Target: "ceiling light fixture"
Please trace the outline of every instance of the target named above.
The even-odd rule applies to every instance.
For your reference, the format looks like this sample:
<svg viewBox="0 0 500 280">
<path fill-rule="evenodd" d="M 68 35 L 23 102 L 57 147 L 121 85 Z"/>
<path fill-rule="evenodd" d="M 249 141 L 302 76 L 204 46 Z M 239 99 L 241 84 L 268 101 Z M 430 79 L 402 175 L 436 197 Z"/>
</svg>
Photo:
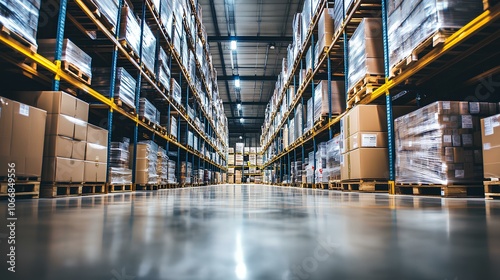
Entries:
<svg viewBox="0 0 500 280">
<path fill-rule="evenodd" d="M 242 105 L 243 104 L 239 103 L 237 105 L 237 109 L 241 109 Z"/>
<path fill-rule="evenodd" d="M 232 51 L 235 51 L 237 48 L 237 42 L 236 40 L 232 40 L 230 44 L 230 47 Z"/>
<path fill-rule="evenodd" d="M 243 139 L 243 137 L 241 136 L 239 136 L 239 139 Z"/>
<path fill-rule="evenodd" d="M 244 118 L 240 118 L 240 122 L 243 123 L 244 122 Z"/>
<path fill-rule="evenodd" d="M 274 50 L 276 46 L 275 43 L 270 43 L 269 48 L 272 50 Z"/>
<path fill-rule="evenodd" d="M 235 79 L 235 87 L 239 89 L 241 85 L 240 84 L 240 80 L 239 76 L 236 76 Z"/>
</svg>

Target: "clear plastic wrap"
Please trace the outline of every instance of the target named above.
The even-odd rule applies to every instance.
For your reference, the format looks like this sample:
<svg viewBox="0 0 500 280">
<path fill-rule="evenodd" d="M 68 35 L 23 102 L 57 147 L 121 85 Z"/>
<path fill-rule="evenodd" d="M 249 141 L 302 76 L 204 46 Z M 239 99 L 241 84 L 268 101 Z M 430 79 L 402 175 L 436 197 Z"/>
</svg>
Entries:
<svg viewBox="0 0 500 280">
<path fill-rule="evenodd" d="M 160 17 L 161 23 L 166 31 L 170 39 L 172 34 L 173 16 L 172 5 L 170 0 L 160 0 L 161 9 L 160 12 Z"/>
<path fill-rule="evenodd" d="M 390 56 L 389 62 L 391 68 L 403 59 L 409 56 L 415 48 L 439 30 L 452 28 L 456 29 L 460 28 L 469 22 L 483 11 L 483 5 L 481 1 L 476 1 L 468 0 L 464 1 L 448 0 L 423 0 L 419 1 L 413 0 L 390 0 L 388 3 L 388 44 Z"/>
<path fill-rule="evenodd" d="M 171 80 L 171 88 L 170 93 L 173 99 L 179 104 L 181 104 L 182 96 L 181 97 L 182 92 L 180 91 L 182 90 L 181 87 L 173 77 Z"/>
<path fill-rule="evenodd" d="M 158 124 L 160 123 L 160 121 L 157 108 L 149 101 L 145 98 L 141 97 L 139 101 L 139 116 L 144 118 L 148 120 L 153 123 Z"/>
<path fill-rule="evenodd" d="M 311 22 L 312 15 L 311 0 L 305 0 L 303 5 L 303 9 L 301 15 L 302 22 L 301 31 L 301 41 L 304 42 L 307 37 L 307 33 L 308 33 Z"/>
<path fill-rule="evenodd" d="M 176 172 L 176 165 L 175 161 L 172 160 L 168 160 L 168 182 L 169 184 L 173 184 L 177 183 Z"/>
<path fill-rule="evenodd" d="M 334 7 L 333 16 L 334 24 L 333 22 L 334 28 L 334 33 L 341 29 L 340 28 L 344 19 L 343 0 L 335 0 Z"/>
<path fill-rule="evenodd" d="M 158 147 L 157 160 L 157 166 L 158 184 L 167 184 L 169 179 L 168 172 L 168 162 L 169 158 L 165 149 Z"/>
<path fill-rule="evenodd" d="M 110 148 L 109 166 L 108 164 L 109 170 L 110 184 L 130 184 L 132 181 L 132 171 L 129 167 L 129 163 L 130 155 L 129 151 L 130 141 L 128 138 L 124 138 L 122 142 L 111 142 Z"/>
<path fill-rule="evenodd" d="M 302 136 L 303 130 L 303 108 L 302 104 L 298 104 L 295 110 L 295 114 L 294 121 L 295 122 L 294 129 L 294 138 L 297 139 Z"/>
<path fill-rule="evenodd" d="M 71 65 L 77 68 L 84 74 L 90 78 L 92 77 L 92 73 L 91 68 L 92 58 L 71 41 L 68 39 L 64 39 L 63 42 L 61 60 L 62 61 Z M 55 60 L 54 56 L 56 47 L 56 39 L 41 39 L 37 41 L 39 45 L 38 49 L 38 53 L 44 56 L 51 61 Z"/>
<path fill-rule="evenodd" d="M 138 58 L 139 56 L 140 52 L 140 42 L 141 28 L 139 23 L 135 16 L 131 7 L 125 6 L 122 9 L 122 15 L 120 27 L 120 35 L 119 40 L 126 43 L 129 48 L 135 53 Z"/>
<path fill-rule="evenodd" d="M 476 136 L 480 130 L 479 117 L 470 115 L 467 102 L 448 102 L 433 103 L 395 120 L 396 168 L 396 182 L 401 183 L 410 183 L 441 184 L 482 181 L 482 162 L 474 164 L 474 153 L 481 153 L 481 141 Z"/>
<path fill-rule="evenodd" d="M 313 183 L 314 175 L 315 177 L 314 168 L 315 163 L 314 160 L 314 153 L 312 150 L 308 155 L 308 159 L 306 167 L 306 173 L 307 183 Z"/>
<path fill-rule="evenodd" d="M 106 19 L 108 23 L 110 23 L 114 30 L 116 27 L 117 23 L 118 9 L 119 1 L 115 0 L 100 0 L 98 1 L 93 1 L 98 8 L 100 12 Z"/>
<path fill-rule="evenodd" d="M 328 183 L 327 159 L 327 144 L 326 142 L 322 142 L 317 145 L 316 159 L 315 170 L 315 182 L 318 183 Z"/>
<path fill-rule="evenodd" d="M 192 163 L 190 162 L 181 161 L 181 167 L 180 182 L 184 184 L 191 184 L 192 180 L 191 181 L 192 173 Z"/>
<path fill-rule="evenodd" d="M 329 141 L 327 142 L 326 161 L 326 165 L 328 180 L 331 181 L 336 180 L 340 180 L 341 171 L 340 166 L 341 158 L 342 154 L 341 153 L 341 135 L 337 135 Z"/>
<path fill-rule="evenodd" d="M 131 108 L 135 108 L 135 99 L 136 81 L 123 67 L 118 67 L 116 70 L 115 84 L 114 91 L 114 98 L 120 100 Z M 110 89 L 110 84 L 111 68 L 93 68 L 93 85 L 94 89 L 104 95 L 109 97 Z"/>
<path fill-rule="evenodd" d="M 314 105 L 314 101 L 311 97 L 307 102 L 307 107 L 306 122 L 307 124 L 304 133 L 305 133 L 312 129 L 314 122 L 314 109 L 313 111 Z"/>
<path fill-rule="evenodd" d="M 315 88 L 314 103 L 314 122 L 316 122 L 323 116 L 328 116 L 329 112 L 328 87 L 328 81 L 324 80 L 319 82 Z M 345 109 L 345 87 L 343 81 L 331 81 L 331 111 L 332 115 L 340 115 Z"/>
<path fill-rule="evenodd" d="M 0 0 L 0 24 L 12 32 L 14 32 L 31 43 L 34 47 L 37 45 L 36 39 L 38 24 L 39 13 L 41 2 L 40 0 L 20 0 L 16 1 L 6 0 Z"/>
<path fill-rule="evenodd" d="M 149 70 L 151 74 L 155 74 L 155 63 L 156 49 L 157 45 L 156 38 L 147 24 L 144 24 L 143 37 L 142 48 L 143 46 L 142 53 L 142 61 L 147 69 Z"/>
<path fill-rule="evenodd" d="M 173 137 L 178 138 L 178 130 L 177 119 L 173 116 L 171 116 L 170 127 L 170 133 Z"/>
<path fill-rule="evenodd" d="M 349 52 L 348 56 L 349 60 L 348 71 L 348 85 L 350 90 L 367 75 L 379 75 L 384 76 L 384 61 L 381 18 L 364 18 L 354 33 L 349 41 Z"/>
</svg>

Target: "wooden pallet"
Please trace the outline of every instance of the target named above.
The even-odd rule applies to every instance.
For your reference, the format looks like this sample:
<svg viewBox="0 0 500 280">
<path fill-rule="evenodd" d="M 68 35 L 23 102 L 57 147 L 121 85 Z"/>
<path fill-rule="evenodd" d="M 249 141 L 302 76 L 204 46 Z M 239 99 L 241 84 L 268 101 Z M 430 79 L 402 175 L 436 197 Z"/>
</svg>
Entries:
<svg viewBox="0 0 500 280">
<path fill-rule="evenodd" d="M 128 55 L 134 59 L 136 63 L 140 64 L 140 58 L 139 54 L 137 54 L 127 42 L 125 39 L 121 39 L 120 42 L 120 43 L 126 51 Z"/>
<path fill-rule="evenodd" d="M 82 196 L 82 190 L 84 184 L 80 183 L 55 182 L 51 183 L 42 183 L 40 189 L 40 198 L 54 198 L 74 196 Z"/>
<path fill-rule="evenodd" d="M 133 185 L 131 184 L 109 184 L 107 188 L 107 192 L 110 193 L 128 192 L 132 192 L 133 190 Z"/>
<path fill-rule="evenodd" d="M 341 189 L 342 191 L 351 192 L 377 192 L 388 193 L 389 189 L 389 185 L 387 181 L 379 180 L 350 180 L 348 181 L 341 181 Z"/>
<path fill-rule="evenodd" d="M 411 67 L 420 59 L 426 54 L 433 49 L 441 46 L 449 36 L 451 36 L 457 29 L 445 29 L 443 30 L 439 30 L 432 34 L 415 48 L 411 53 L 411 54 L 404 58 L 393 66 L 391 69 L 389 79 L 393 79 L 402 73 L 407 69 Z"/>
<path fill-rule="evenodd" d="M 16 180 L 14 185 L 15 193 L 16 198 L 20 197 L 29 198 L 39 198 L 40 186 L 40 181 L 18 181 Z M 9 184 L 8 180 L 2 180 L 0 183 L 0 198 L 7 198 L 9 195 L 8 188 L 9 190 Z"/>
<path fill-rule="evenodd" d="M 23 176 L 17 176 L 16 175 L 15 180 L 16 183 L 21 182 L 39 182 L 41 181 L 41 177 L 37 177 L 35 176 L 31 177 Z M 1 176 L 0 178 L 0 182 L 7 181 L 9 180 L 9 177 L 7 176 Z"/>
<path fill-rule="evenodd" d="M 93 195 L 106 194 L 106 183 L 84 183 L 82 187 L 82 195 Z"/>
<path fill-rule="evenodd" d="M 495 199 L 500 199 L 500 180 L 499 182 L 497 178 L 496 182 L 495 180 L 489 181 L 484 181 L 484 191 L 485 199 L 490 199 L 488 200 Z"/>
<path fill-rule="evenodd" d="M 336 180 L 338 181 L 330 181 L 328 184 L 328 189 L 331 190 L 342 190 L 342 185 L 340 181 L 341 180 Z"/>
<path fill-rule="evenodd" d="M 415 184 L 397 183 L 395 187 L 396 189 L 396 194 L 419 195 L 429 196 L 452 197 L 482 197 L 484 194 L 484 190 L 483 185 L 475 183 L 467 184 L 456 185 L 450 184 L 446 185 L 434 184 Z"/>
<path fill-rule="evenodd" d="M 77 66 L 71 63 L 66 61 L 62 61 L 61 69 L 66 72 L 70 74 L 79 80 L 83 82 L 88 85 L 92 84 L 91 83 L 91 76 L 90 76 L 85 73 Z"/>
<path fill-rule="evenodd" d="M 99 19 L 102 24 L 108 28 L 108 30 L 115 34 L 116 30 L 116 29 L 115 25 L 106 18 L 107 17 L 103 15 L 97 5 L 93 0 L 84 0 L 84 2 L 85 4 L 94 15 L 95 17 Z M 98 1 L 100 0 L 95 0 Z"/>
<path fill-rule="evenodd" d="M 314 189 L 328 189 L 328 183 L 315 183 L 313 186 Z"/>
<path fill-rule="evenodd" d="M 114 101 L 116 105 L 124 110 L 129 113 L 133 115 L 137 115 L 136 108 L 132 107 L 118 98 L 115 98 Z"/>
<path fill-rule="evenodd" d="M 0 23 L 0 32 L 1 32 L 3 36 L 8 37 L 16 41 L 22 45 L 28 48 L 31 52 L 33 54 L 37 53 L 37 48 L 39 48 L 21 35 L 14 31 L 12 31 L 7 27 Z"/>
<path fill-rule="evenodd" d="M 348 108 L 352 108 L 356 104 L 358 103 L 366 97 L 370 95 L 377 89 L 382 86 L 385 82 L 385 78 L 383 76 L 375 75 L 367 75 L 356 83 L 348 92 Z"/>
<path fill-rule="evenodd" d="M 149 191 L 158 190 L 158 185 L 156 184 L 136 184 L 136 190 L 143 191 Z"/>
</svg>

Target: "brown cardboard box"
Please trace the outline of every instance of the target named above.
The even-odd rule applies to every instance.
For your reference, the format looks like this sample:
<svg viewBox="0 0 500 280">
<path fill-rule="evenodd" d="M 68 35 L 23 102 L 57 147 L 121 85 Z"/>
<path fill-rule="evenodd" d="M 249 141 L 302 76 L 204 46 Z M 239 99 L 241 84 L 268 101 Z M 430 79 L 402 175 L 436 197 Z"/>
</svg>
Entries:
<svg viewBox="0 0 500 280">
<path fill-rule="evenodd" d="M 382 60 L 384 56 L 383 49 L 383 42 L 382 37 L 366 37 L 365 40 L 365 53 L 367 58 L 382 58 Z"/>
<path fill-rule="evenodd" d="M 17 177 L 40 177 L 42 172 L 42 165 L 44 142 L 45 124 L 47 115 L 45 111 L 6 98 L 0 97 L 0 166 L 5 166 L 5 168 L 0 168 L 0 176 L 7 176 L 8 168 L 7 167 L 9 163 L 15 163 L 15 171 Z"/>
<path fill-rule="evenodd" d="M 384 58 L 375 58 L 370 57 L 366 58 L 366 72 L 367 74 L 376 75 L 384 75 Z"/>
<path fill-rule="evenodd" d="M 149 182 L 149 175 L 148 171 L 138 171 L 136 172 L 135 183 L 138 184 L 148 184 Z"/>
<path fill-rule="evenodd" d="M 46 136 L 45 143 L 44 153 L 44 157 L 61 157 L 74 159 L 85 160 L 86 141 L 76 141 L 64 136 L 50 135 Z"/>
<path fill-rule="evenodd" d="M 359 148 L 383 148 L 387 147 L 387 132 L 358 132 L 349 137 L 348 142 L 348 152 Z"/>
<path fill-rule="evenodd" d="M 84 182 L 106 182 L 107 163 L 104 163 L 85 161 L 84 164 Z"/>
<path fill-rule="evenodd" d="M 388 178 L 389 171 L 388 170 L 388 150 L 385 148 L 360 148 L 345 154 L 343 167 L 341 164 L 341 177 L 343 174 L 342 180 L 347 176 L 349 180 L 370 179 L 380 179 L 384 180 Z"/>
<path fill-rule="evenodd" d="M 58 157 L 44 157 L 43 163 L 42 174 L 42 181 L 47 182 L 83 182 L 84 168 L 84 161 L 80 160 L 70 159 Z"/>
<path fill-rule="evenodd" d="M 481 120 L 481 129 L 483 148 L 484 174 L 484 178 L 500 178 L 500 168 L 498 168 L 500 165 L 500 115 L 496 115 Z"/>
<path fill-rule="evenodd" d="M 85 160 L 87 161 L 96 162 L 107 163 L 107 159 L 108 149 L 106 146 L 98 145 L 99 144 L 86 143 L 86 147 Z"/>
<path fill-rule="evenodd" d="M 147 171 L 148 169 L 149 164 L 149 160 L 146 158 L 137 158 L 136 163 L 136 170 L 139 171 Z M 131 169 L 132 167 L 132 162 L 131 164 Z"/>
<path fill-rule="evenodd" d="M 95 126 L 91 124 L 87 124 L 87 142 L 104 146 L 108 146 L 108 130 L 103 129 L 99 127 Z"/>
<path fill-rule="evenodd" d="M 344 129 L 345 137 L 349 137 L 355 133 L 360 132 L 383 132 L 387 131 L 386 107 L 383 105 L 358 105 L 353 108 L 347 115 L 343 124 L 347 126 Z"/>
<path fill-rule="evenodd" d="M 64 136 L 78 140 L 82 141 L 86 141 L 87 131 L 87 122 L 68 116 L 60 114 L 48 114 L 46 124 L 46 135 L 57 135 Z"/>
<path fill-rule="evenodd" d="M 25 103 L 47 111 L 48 114 L 63 114 L 87 122 L 88 118 L 89 104 L 69 94 L 62 91 L 34 91 L 32 92 L 20 92 L 16 93 L 16 98 Z"/>
</svg>

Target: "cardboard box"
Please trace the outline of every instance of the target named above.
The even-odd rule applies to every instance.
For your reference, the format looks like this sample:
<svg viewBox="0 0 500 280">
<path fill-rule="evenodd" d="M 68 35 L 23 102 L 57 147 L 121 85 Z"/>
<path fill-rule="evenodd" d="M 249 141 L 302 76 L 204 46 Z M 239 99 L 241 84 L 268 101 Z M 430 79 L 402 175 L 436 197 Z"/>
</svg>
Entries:
<svg viewBox="0 0 500 280">
<path fill-rule="evenodd" d="M 389 172 L 388 167 L 388 150 L 385 148 L 360 148 L 343 155 L 343 165 L 341 162 L 341 180 L 348 180 L 371 179 L 379 179 L 384 180 L 388 179 Z"/>
<path fill-rule="evenodd" d="M 45 111 L 6 98 L 0 97 L 0 165 L 6 168 L 0 168 L 0 176 L 8 176 L 8 169 L 7 167 L 9 163 L 15 163 L 15 172 L 17 177 L 40 177 L 42 173 L 42 166 L 44 142 L 45 124 L 47 115 Z"/>
<path fill-rule="evenodd" d="M 99 144 L 86 143 L 85 161 L 89 161 L 94 162 L 107 163 L 108 148 L 106 146 L 98 145 Z"/>
<path fill-rule="evenodd" d="M 84 182 L 106 182 L 106 180 L 107 164 L 105 163 L 95 162 L 85 161 L 84 164 Z"/>
<path fill-rule="evenodd" d="M 500 178 L 500 114 L 487 118 L 481 119 L 481 129 L 483 148 L 484 178 Z"/>
<path fill-rule="evenodd" d="M 347 143 L 347 151 L 351 151 L 360 148 L 387 148 L 387 132 L 358 132 L 349 137 Z"/>
<path fill-rule="evenodd" d="M 72 158 L 73 150 L 73 139 L 68 137 L 55 135 L 51 135 L 46 137 L 45 141 L 44 154 L 45 157 L 57 157 Z"/>
<path fill-rule="evenodd" d="M 91 124 L 87 124 L 87 142 L 89 143 L 96 144 L 107 147 L 108 143 L 108 130 L 95 126 Z"/>
<path fill-rule="evenodd" d="M 386 107 L 383 105 L 356 105 L 344 118 L 343 124 L 344 126 L 344 134 L 346 138 L 347 138 L 358 132 L 383 132 L 387 131 Z"/>
<path fill-rule="evenodd" d="M 42 181 L 47 182 L 83 182 L 84 172 L 84 161 L 80 160 L 70 159 L 58 157 L 44 157 L 43 161 L 42 176 Z"/>
<path fill-rule="evenodd" d="M 47 114 L 46 129 L 45 135 L 57 135 L 64 136 L 75 139 L 75 140 L 86 141 L 87 135 L 87 122 L 68 116 L 60 114 Z"/>
<path fill-rule="evenodd" d="M 44 110 L 49 114 L 63 114 L 87 122 L 88 120 L 89 104 L 69 94 L 62 91 L 34 91 L 32 92 L 20 92 L 16 93 L 16 96 L 20 101 Z"/>
</svg>

